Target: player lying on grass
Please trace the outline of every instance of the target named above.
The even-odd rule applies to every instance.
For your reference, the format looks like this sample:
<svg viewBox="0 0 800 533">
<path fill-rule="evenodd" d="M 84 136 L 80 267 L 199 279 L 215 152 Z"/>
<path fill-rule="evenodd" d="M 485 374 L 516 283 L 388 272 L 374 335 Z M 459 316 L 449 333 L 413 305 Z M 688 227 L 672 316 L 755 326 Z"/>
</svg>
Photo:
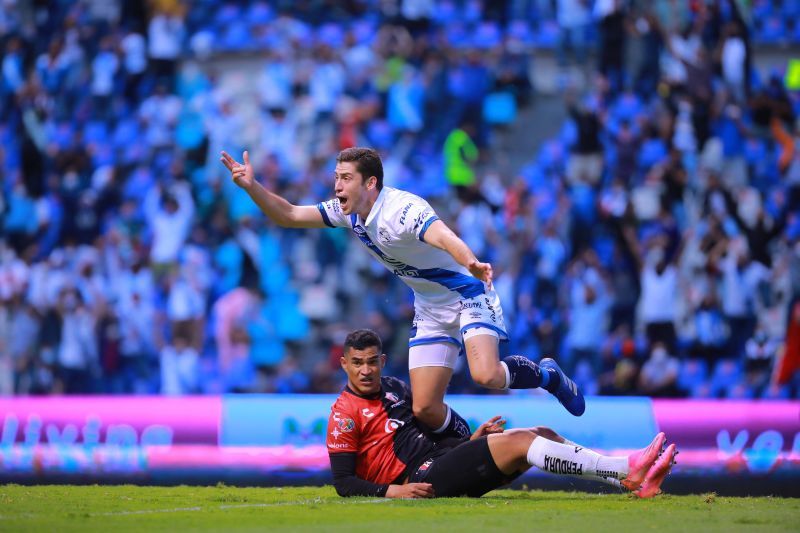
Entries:
<svg viewBox="0 0 800 533">
<path fill-rule="evenodd" d="M 368 148 L 347 148 L 338 154 L 333 181 L 335 198 L 315 205 L 298 206 L 262 187 L 255 179 L 248 153 L 244 151 L 242 164 L 223 151 L 221 161 L 230 172 L 234 183 L 243 188 L 266 216 L 279 226 L 304 228 L 344 227 L 352 231 L 373 256 L 413 290 L 415 313 L 409 341 L 409 371 L 414 400 L 413 410 L 419 420 L 437 433 L 469 435 L 469 426 L 444 403 L 445 392 L 462 348 L 466 356 L 471 376 L 476 383 L 491 389 L 524 389 L 541 387 L 553 394 L 572 415 L 581 416 L 585 409 L 585 401 L 580 391 L 551 358 L 542 359 L 538 364 L 521 355 L 513 355 L 500 360 L 499 341 L 508 339 L 499 298 L 492 284 L 492 265 L 478 260 L 467 244 L 449 229 L 425 200 L 411 193 L 383 185 L 383 167 L 378 152 Z"/>
<path fill-rule="evenodd" d="M 549 472 L 594 479 L 624 488 L 643 498 L 655 497 L 677 454 L 674 443 L 664 449 L 666 437 L 660 432 L 648 447 L 627 456 L 603 456 L 567 440 L 548 428 L 502 430 L 504 422 L 497 416 L 482 425 L 469 439 L 451 439 L 435 442 L 413 415 L 411 394 L 406 384 L 398 379 L 381 375 L 386 360 L 380 338 L 371 330 L 357 330 L 349 334 L 345 341 L 341 364 L 348 377 L 347 386 L 332 407 L 328 425 L 327 443 L 335 488 L 340 496 L 373 496 L 395 498 L 420 498 L 458 496 L 479 496 L 508 483 L 533 466 Z"/>
</svg>

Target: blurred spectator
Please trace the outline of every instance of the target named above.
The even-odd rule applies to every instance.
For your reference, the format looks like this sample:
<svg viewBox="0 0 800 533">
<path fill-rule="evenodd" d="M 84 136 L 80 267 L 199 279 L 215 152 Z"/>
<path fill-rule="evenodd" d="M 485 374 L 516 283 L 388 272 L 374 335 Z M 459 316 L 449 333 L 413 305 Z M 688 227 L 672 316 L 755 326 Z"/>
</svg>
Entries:
<svg viewBox="0 0 800 533">
<path fill-rule="evenodd" d="M 150 63 L 153 75 L 164 83 L 169 88 L 173 87 L 178 61 L 181 54 L 185 30 L 182 9 L 177 3 L 171 11 L 157 11 L 148 24 L 148 39 Z"/>
<path fill-rule="evenodd" d="M 160 357 L 161 377 L 161 393 L 168 395 L 181 395 L 198 393 L 198 353 L 189 343 L 189 338 L 179 333 L 174 336 L 172 343 L 165 346 L 161 351 Z"/>
<path fill-rule="evenodd" d="M 577 128 L 577 139 L 567 164 L 567 176 L 570 185 L 576 185 L 580 183 L 595 185 L 601 177 L 603 166 L 603 154 L 599 136 L 601 126 L 600 119 L 592 103 L 577 104 L 571 95 L 566 100 L 569 113 Z"/>
<path fill-rule="evenodd" d="M 59 337 L 57 354 L 58 372 L 57 389 L 67 394 L 91 391 L 94 387 L 93 380 L 98 377 L 99 367 L 95 326 L 96 320 L 92 313 L 85 305 L 79 291 L 73 288 L 66 288 L 61 291 L 56 308 L 59 332 Z"/>
<path fill-rule="evenodd" d="M 641 288 L 640 315 L 645 328 L 647 338 L 651 346 L 658 342 L 662 343 L 666 348 L 668 352 L 675 352 L 677 345 L 677 339 L 675 327 L 676 313 L 676 304 L 674 296 L 678 291 L 677 269 L 666 257 L 666 251 L 663 246 L 657 245 L 650 248 L 645 259 L 645 263 L 642 267 L 640 283 Z"/>
<path fill-rule="evenodd" d="M 741 34 L 741 26 L 736 22 L 730 22 L 725 28 L 723 37 L 720 42 L 720 58 L 722 74 L 722 78 L 735 101 L 740 102 L 744 102 L 746 93 L 746 88 L 745 83 L 747 62 L 746 61 L 746 46 Z"/>
<path fill-rule="evenodd" d="M 775 342 L 771 340 L 763 330 L 757 330 L 753 336 L 747 340 L 745 348 L 745 360 L 744 369 L 746 373 L 748 385 L 755 389 L 761 389 L 767 384 L 772 366 L 774 362 L 777 349 Z"/>
<path fill-rule="evenodd" d="M 158 274 L 164 274 L 167 267 L 177 260 L 178 256 L 188 234 L 194 209 L 194 204 L 187 183 L 176 184 L 173 189 L 164 192 L 160 186 L 152 186 L 145 199 L 144 211 L 153 236 L 150 258 Z"/>
<path fill-rule="evenodd" d="M 599 64 L 598 69 L 601 74 L 609 80 L 611 91 L 615 93 L 621 90 L 625 77 L 624 63 L 625 55 L 625 47 L 627 39 L 626 14 L 625 3 L 621 0 L 596 0 L 594 7 L 594 15 L 598 22 L 599 42 Z"/>
<path fill-rule="evenodd" d="M 567 51 L 571 52 L 575 62 L 582 65 L 586 60 L 586 46 L 587 34 L 590 18 L 589 2 L 585 0 L 557 0 L 556 4 L 557 20 L 560 30 L 558 54 L 559 63 L 563 66 L 567 65 Z"/>
<path fill-rule="evenodd" d="M 478 162 L 479 152 L 473 140 L 475 133 L 474 123 L 464 122 L 460 127 L 452 130 L 448 135 L 444 144 L 444 155 L 445 173 L 448 183 L 463 197 L 469 187 L 476 183 L 474 165 Z"/>
<path fill-rule="evenodd" d="M 638 379 L 638 387 L 640 392 L 648 396 L 661 397 L 674 397 L 678 395 L 677 380 L 680 363 L 677 358 L 669 354 L 663 343 L 658 342 L 653 344 L 649 357 L 642 366 Z"/>
</svg>

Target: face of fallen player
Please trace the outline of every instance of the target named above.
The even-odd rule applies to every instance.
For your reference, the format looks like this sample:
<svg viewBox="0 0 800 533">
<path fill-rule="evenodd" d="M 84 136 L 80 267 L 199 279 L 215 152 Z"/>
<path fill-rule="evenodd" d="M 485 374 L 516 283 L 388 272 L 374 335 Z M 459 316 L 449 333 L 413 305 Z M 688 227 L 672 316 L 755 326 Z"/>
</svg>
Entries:
<svg viewBox="0 0 800 533">
<path fill-rule="evenodd" d="M 349 215 L 355 213 L 364 215 L 368 213 L 378 195 L 377 184 L 377 178 L 373 176 L 364 178 L 358 170 L 356 162 L 338 162 L 335 168 L 334 179 L 334 192 L 344 215 Z"/>
<path fill-rule="evenodd" d="M 380 381 L 382 370 L 385 365 L 386 360 L 386 356 L 382 354 L 377 346 L 370 346 L 361 350 L 350 347 L 346 349 L 344 355 L 341 359 L 341 364 L 348 377 L 348 387 L 359 395 L 370 395 L 375 394 L 380 391 Z"/>
</svg>

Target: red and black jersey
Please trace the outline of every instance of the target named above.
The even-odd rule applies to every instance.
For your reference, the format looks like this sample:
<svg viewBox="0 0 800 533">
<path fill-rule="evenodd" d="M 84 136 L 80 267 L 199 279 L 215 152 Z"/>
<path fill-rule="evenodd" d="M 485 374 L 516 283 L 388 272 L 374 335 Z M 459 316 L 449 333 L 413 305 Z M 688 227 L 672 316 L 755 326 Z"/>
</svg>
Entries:
<svg viewBox="0 0 800 533">
<path fill-rule="evenodd" d="M 381 392 L 371 397 L 360 396 L 348 387 L 343 391 L 331 408 L 326 440 L 337 490 L 341 495 L 384 495 L 388 484 L 402 481 L 406 475 L 408 467 L 419 463 L 435 449 L 436 445 L 419 425 L 413 415 L 411 394 L 406 383 L 392 377 L 381 377 Z M 354 476 L 364 482 L 356 488 L 341 481 Z"/>
</svg>

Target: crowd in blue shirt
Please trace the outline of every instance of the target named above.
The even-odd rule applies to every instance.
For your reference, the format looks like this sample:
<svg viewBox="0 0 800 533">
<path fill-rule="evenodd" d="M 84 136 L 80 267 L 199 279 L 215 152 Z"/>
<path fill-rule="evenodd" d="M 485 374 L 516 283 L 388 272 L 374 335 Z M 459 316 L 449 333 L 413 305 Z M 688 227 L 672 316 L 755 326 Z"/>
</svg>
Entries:
<svg viewBox="0 0 800 533">
<path fill-rule="evenodd" d="M 302 231 L 277 228 L 229 178 L 217 154 L 249 149 L 261 183 L 297 204 L 314 204 L 331 196 L 334 155 L 347 146 L 368 145 L 381 151 L 387 183 L 427 198 L 481 259 L 492 262 L 511 340 L 502 350 L 532 357 L 555 356 L 587 394 L 755 398 L 798 397 L 800 377 L 780 384 L 771 378 L 793 328 L 800 328 L 800 311 L 794 311 L 800 290 L 800 139 L 797 124 L 800 96 L 783 82 L 791 73 L 760 65 L 757 51 L 800 41 L 800 16 L 789 2 L 758 1 L 745 10 L 734 0 L 685 3 L 545 0 L 349 2 L 165 2 L 62 2 L 0 6 L 0 167 L 2 174 L 0 261 L 0 394 L 116 393 L 335 392 L 343 385 L 338 361 L 344 336 L 352 327 L 372 327 L 384 337 L 392 374 L 405 375 L 413 301 L 408 289 L 376 263 L 345 230 Z M 500 163 L 511 156 L 496 145 L 497 127 L 513 128 L 538 99 L 531 75 L 541 57 L 556 56 L 559 100 L 567 118 L 522 166 L 508 173 Z M 453 131 L 463 131 L 481 155 L 467 159 L 471 182 L 451 184 L 443 146 Z M 472 383 L 462 361 L 451 383 L 452 392 L 484 392 Z M 580 86 L 567 74 L 577 69 L 590 81 Z M 625 59 L 636 42 L 638 61 Z"/>
</svg>

